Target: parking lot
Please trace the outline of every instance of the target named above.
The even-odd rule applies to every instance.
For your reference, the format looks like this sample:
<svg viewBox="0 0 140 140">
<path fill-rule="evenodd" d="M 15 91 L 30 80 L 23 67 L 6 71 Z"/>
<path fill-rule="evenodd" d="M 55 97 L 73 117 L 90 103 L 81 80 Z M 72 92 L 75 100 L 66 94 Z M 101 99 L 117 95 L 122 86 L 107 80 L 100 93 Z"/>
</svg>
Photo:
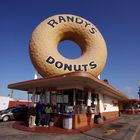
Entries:
<svg viewBox="0 0 140 140">
<path fill-rule="evenodd" d="M 139 114 L 137 115 L 126 115 L 112 122 L 105 124 L 102 125 L 96 128 L 94 128 L 86 132 L 82 132 L 77 134 L 58 134 L 42 133 L 38 133 L 23 131 L 18 130 L 13 128 L 12 125 L 14 122 L 15 121 L 4 122 L 0 122 L 0 129 L 1 127 L 0 134 L 0 140 L 11 140 L 9 139 L 16 140 L 135 140 L 136 132 L 139 125 L 140 127 L 140 116 Z M 137 140 L 139 140 L 139 138 L 136 139 Z"/>
<path fill-rule="evenodd" d="M 60 135 L 48 134 L 38 133 L 28 132 L 22 131 L 12 128 L 12 123 L 13 125 L 14 121 L 9 121 L 11 122 L 0 122 L 0 129 L 1 127 L 0 134 L 0 140 L 11 140 L 9 139 L 16 140 L 94 140 L 93 137 L 88 136 L 84 134 L 80 134 L 68 135 Z"/>
</svg>

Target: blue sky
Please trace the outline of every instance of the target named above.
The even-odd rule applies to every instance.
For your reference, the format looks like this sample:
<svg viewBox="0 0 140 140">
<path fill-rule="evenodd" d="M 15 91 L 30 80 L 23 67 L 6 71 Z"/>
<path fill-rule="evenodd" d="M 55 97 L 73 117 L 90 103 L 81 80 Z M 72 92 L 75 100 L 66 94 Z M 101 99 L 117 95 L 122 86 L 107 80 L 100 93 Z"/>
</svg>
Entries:
<svg viewBox="0 0 140 140">
<path fill-rule="evenodd" d="M 129 96 L 133 98 L 138 98 L 137 91 L 138 93 L 138 82 L 140 79 L 140 63 L 139 61 L 140 51 L 140 1 L 139 0 L 0 0 L 0 62 L 0 96 L 7 96 L 10 92 L 10 90 L 6 88 L 8 84 L 21 81 L 33 79 L 34 75 L 34 68 L 30 60 L 28 50 L 29 42 L 32 32 L 37 25 L 48 17 L 57 14 L 72 14 L 80 16 L 88 20 L 94 24 L 98 28 L 102 34 L 106 42 L 108 51 L 108 55 L 107 62 L 105 68 L 101 74 L 101 79 L 108 79 L 110 84 L 117 88 Z M 26 94 L 18 91 L 14 91 L 14 97 L 18 99 L 22 99 L 28 96 Z"/>
</svg>

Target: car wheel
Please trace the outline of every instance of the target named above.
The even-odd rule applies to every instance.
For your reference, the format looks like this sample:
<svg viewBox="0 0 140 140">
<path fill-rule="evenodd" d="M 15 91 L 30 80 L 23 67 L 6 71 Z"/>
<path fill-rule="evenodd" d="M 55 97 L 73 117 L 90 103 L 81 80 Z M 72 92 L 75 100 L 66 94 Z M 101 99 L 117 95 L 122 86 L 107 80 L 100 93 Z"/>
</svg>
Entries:
<svg viewBox="0 0 140 140">
<path fill-rule="evenodd" d="M 5 116 L 2 118 L 3 122 L 5 122 L 9 121 L 9 116 Z"/>
</svg>

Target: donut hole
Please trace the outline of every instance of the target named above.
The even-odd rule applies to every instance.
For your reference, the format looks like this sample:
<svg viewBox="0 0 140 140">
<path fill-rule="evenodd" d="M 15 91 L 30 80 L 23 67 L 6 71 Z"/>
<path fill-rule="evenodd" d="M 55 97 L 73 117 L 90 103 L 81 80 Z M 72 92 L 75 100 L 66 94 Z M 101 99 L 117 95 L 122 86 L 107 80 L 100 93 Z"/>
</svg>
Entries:
<svg viewBox="0 0 140 140">
<path fill-rule="evenodd" d="M 81 48 L 76 42 L 69 40 L 65 40 L 61 41 L 58 45 L 58 49 L 57 47 L 59 53 L 64 57 L 68 59 L 75 59 L 79 58 L 82 54 L 82 52 Z"/>
<path fill-rule="evenodd" d="M 58 38 L 56 39 L 58 43 L 57 46 L 57 50 L 60 54 L 62 56 L 68 59 L 78 59 L 83 55 L 84 55 L 87 49 L 87 47 L 86 47 L 88 43 L 87 42 L 87 41 L 84 36 L 83 31 L 82 33 L 75 29 L 69 30 L 69 29 L 64 32 L 62 29 L 60 33 L 59 31 L 59 35 L 57 35 Z"/>
</svg>

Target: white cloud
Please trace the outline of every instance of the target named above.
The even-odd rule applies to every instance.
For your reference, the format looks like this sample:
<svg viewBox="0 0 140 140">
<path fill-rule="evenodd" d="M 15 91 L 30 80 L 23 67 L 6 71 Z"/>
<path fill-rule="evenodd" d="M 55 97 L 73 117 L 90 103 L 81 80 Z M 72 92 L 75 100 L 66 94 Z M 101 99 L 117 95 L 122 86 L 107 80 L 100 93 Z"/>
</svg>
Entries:
<svg viewBox="0 0 140 140">
<path fill-rule="evenodd" d="M 126 92 L 129 97 L 134 99 L 135 98 L 136 98 L 134 94 L 134 91 L 132 86 L 126 85 L 124 88 Z"/>
</svg>

